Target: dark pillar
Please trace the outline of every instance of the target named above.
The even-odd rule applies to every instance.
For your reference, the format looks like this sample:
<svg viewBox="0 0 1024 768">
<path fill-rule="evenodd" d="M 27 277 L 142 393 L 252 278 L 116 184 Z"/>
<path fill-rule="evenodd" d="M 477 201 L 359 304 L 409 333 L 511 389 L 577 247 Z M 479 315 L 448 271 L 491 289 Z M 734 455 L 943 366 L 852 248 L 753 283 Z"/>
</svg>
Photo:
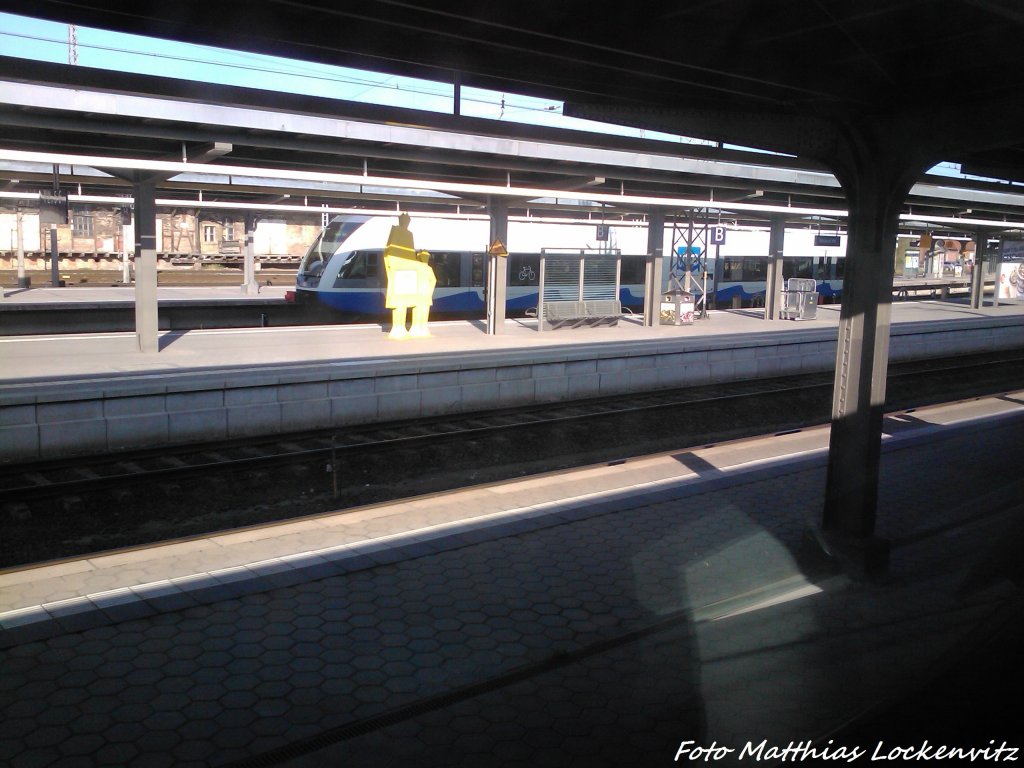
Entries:
<svg viewBox="0 0 1024 768">
<path fill-rule="evenodd" d="M 987 244 L 987 233 L 979 231 L 974 234 L 976 246 L 974 263 L 971 276 L 970 297 L 970 304 L 973 309 L 981 309 L 984 305 L 984 282 L 985 260 Z"/>
<path fill-rule="evenodd" d="M 783 282 L 783 260 L 785 229 L 785 219 L 780 216 L 771 217 L 769 248 L 769 262 L 766 283 L 765 310 L 764 319 L 769 320 L 778 320 L 781 316 L 781 294 Z"/>
<path fill-rule="evenodd" d="M 58 231 L 56 225 L 51 224 L 49 232 L 50 234 L 50 241 L 51 283 L 52 287 L 60 287 L 59 270 Z"/>
<path fill-rule="evenodd" d="M 507 257 L 490 254 L 487 281 L 487 334 L 494 335 L 502 332 L 505 320 L 508 274 Z M 490 219 L 490 229 L 489 246 L 499 241 L 508 249 L 508 203 L 506 199 L 499 197 L 488 198 L 488 212 Z"/>
<path fill-rule="evenodd" d="M 159 351 L 158 328 L 157 277 L 156 254 L 156 236 L 155 182 L 149 181 L 134 183 L 135 213 L 135 309 L 137 342 L 140 352 L 155 352 Z"/>
<path fill-rule="evenodd" d="M 665 216 L 663 210 L 652 208 L 648 213 L 648 231 L 647 254 L 645 273 L 644 318 L 644 327 L 657 327 L 660 323 L 660 309 L 662 288 Z"/>
<path fill-rule="evenodd" d="M 845 191 L 849 212 L 849 233 L 838 339 L 825 503 L 822 531 L 826 547 L 834 554 L 870 571 L 883 567 L 887 559 L 887 545 L 874 537 L 877 505 L 882 424 L 888 356 L 895 246 L 900 208 L 912 184 L 925 168 L 909 168 L 899 155 L 901 148 L 883 141 L 866 148 L 855 143 L 847 148 L 857 155 L 837 175 Z"/>
</svg>

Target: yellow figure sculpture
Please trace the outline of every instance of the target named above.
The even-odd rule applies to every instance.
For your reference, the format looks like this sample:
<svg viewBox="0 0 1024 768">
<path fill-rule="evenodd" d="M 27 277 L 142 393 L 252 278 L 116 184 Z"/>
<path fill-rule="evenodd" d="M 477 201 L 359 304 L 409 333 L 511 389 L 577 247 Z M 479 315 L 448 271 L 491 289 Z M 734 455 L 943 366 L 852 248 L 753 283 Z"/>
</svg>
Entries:
<svg viewBox="0 0 1024 768">
<path fill-rule="evenodd" d="M 436 280 L 434 273 L 428 262 L 430 254 L 426 251 L 415 251 L 413 235 L 409 230 L 410 216 L 403 212 L 399 218 L 399 224 L 392 227 L 384 253 L 384 263 L 387 283 L 385 301 L 385 307 L 393 310 L 393 322 L 389 337 L 396 339 L 412 336 L 423 337 L 428 335 L 427 322 Z M 412 307 L 412 322 L 408 332 L 406 328 L 407 310 Z"/>
</svg>

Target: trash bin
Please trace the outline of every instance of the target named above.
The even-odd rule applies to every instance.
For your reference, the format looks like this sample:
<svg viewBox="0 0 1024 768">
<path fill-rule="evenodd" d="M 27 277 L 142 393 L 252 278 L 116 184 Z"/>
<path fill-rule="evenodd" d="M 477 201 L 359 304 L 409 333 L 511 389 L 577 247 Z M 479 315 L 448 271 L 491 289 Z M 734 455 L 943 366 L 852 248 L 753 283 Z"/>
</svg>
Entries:
<svg viewBox="0 0 1024 768">
<path fill-rule="evenodd" d="M 788 278 L 785 289 L 782 293 L 781 310 L 780 315 L 782 319 L 806 320 L 816 318 L 817 303 L 818 297 L 815 279 L 805 278 Z"/>
<path fill-rule="evenodd" d="M 672 289 L 663 295 L 660 315 L 662 324 L 677 325 L 693 325 L 695 303 L 693 294 L 679 289 Z"/>
</svg>

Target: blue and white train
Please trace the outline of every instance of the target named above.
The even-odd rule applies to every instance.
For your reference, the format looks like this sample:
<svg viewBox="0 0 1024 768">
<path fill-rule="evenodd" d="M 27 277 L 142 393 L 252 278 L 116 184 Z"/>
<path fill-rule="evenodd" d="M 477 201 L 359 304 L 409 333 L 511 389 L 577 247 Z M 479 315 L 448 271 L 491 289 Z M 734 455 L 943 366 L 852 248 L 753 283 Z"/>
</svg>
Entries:
<svg viewBox="0 0 1024 768">
<path fill-rule="evenodd" d="M 314 300 L 355 319 L 385 318 L 383 250 L 396 217 L 346 215 L 335 217 L 312 244 L 300 263 L 296 281 L 296 300 Z M 552 222 L 509 220 L 507 237 L 508 257 L 507 315 L 522 315 L 537 307 L 541 251 L 618 252 L 621 257 L 619 298 L 624 308 L 639 313 L 643 308 L 647 227 L 641 224 L 608 225 L 607 240 L 598 241 L 595 222 Z M 433 316 L 482 316 L 485 310 L 485 290 L 488 263 L 489 227 L 488 220 L 419 215 L 410 222 L 416 248 L 428 251 L 437 280 L 431 312 Z M 767 268 L 768 232 L 756 230 L 729 230 L 726 245 L 713 247 L 708 260 L 708 297 L 710 306 L 747 306 L 763 301 Z M 824 302 L 841 294 L 844 249 L 813 246 L 814 231 L 790 230 L 786 233 L 784 276 L 815 277 Z M 674 267 L 672 227 L 665 228 L 664 280 Z"/>
</svg>

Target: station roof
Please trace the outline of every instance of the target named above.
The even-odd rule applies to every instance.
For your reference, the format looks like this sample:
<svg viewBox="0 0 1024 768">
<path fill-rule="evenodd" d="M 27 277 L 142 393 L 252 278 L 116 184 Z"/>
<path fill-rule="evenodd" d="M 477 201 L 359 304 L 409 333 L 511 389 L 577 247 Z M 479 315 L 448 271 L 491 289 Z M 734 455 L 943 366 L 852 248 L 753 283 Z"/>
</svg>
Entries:
<svg viewBox="0 0 1024 768">
<path fill-rule="evenodd" d="M 370 0 L 356 5 L 325 2 L 224 2 L 212 18 L 208 4 L 191 1 L 137 4 L 128 14 L 121 3 L 5 2 L 7 10 L 63 22 L 425 78 L 564 100 L 568 110 L 658 129 L 735 142 L 719 132 L 730 116 L 745 124 L 744 138 L 755 135 L 761 118 L 765 149 L 787 150 L 794 144 L 765 118 L 792 118 L 795 135 L 823 120 L 838 125 L 878 114 L 920 122 L 922 135 L 939 136 L 947 158 L 1003 178 L 1024 179 L 1024 98 L 1015 56 L 1024 15 L 1010 0 L 891 0 L 883 4 L 852 4 L 844 0 L 791 0 L 781 3 L 729 0 L 606 4 L 581 1 L 494 3 Z M 0 77 L 12 79 L 313 116 L 379 127 L 377 136 L 291 134 L 250 125 L 227 125 L 183 112 L 176 116 L 111 115 L 67 108 L 3 104 L 7 146 L 156 158 L 182 155 L 182 144 L 225 140 L 234 146 L 217 164 L 324 169 L 387 176 L 657 195 L 726 201 L 757 195 L 758 202 L 843 208 L 843 195 L 825 165 L 813 160 L 514 125 L 470 118 L 12 60 L 0 60 Z M 968 209 L 1010 213 L 1020 202 L 1004 185 L 975 184 L 957 199 L 916 188 L 911 209 L 953 215 Z M 396 137 L 400 130 L 426 130 L 432 139 L 424 144 Z M 539 150 L 519 151 L 527 145 L 579 149 L 549 157 Z M 289 191 L 252 189 L 251 194 Z M 740 165 L 758 170 L 732 173 Z"/>
</svg>

